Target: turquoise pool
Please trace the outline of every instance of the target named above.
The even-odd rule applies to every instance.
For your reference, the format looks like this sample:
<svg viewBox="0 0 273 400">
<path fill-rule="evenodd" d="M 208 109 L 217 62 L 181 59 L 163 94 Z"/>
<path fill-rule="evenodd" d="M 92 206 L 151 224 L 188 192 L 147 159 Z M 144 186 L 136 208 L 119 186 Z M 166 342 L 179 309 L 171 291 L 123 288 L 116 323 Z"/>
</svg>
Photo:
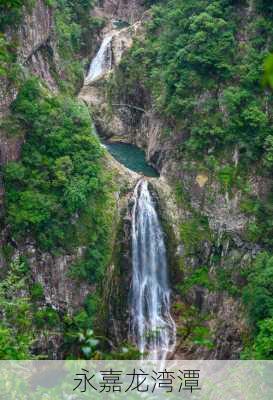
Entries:
<svg viewBox="0 0 273 400">
<path fill-rule="evenodd" d="M 120 143 L 121 142 L 115 143 L 110 143 L 104 142 L 104 144 L 113 157 L 122 164 L 126 166 L 127 168 L 144 175 L 148 177 L 158 177 L 159 175 L 157 171 L 145 161 L 145 152 L 136 146 L 130 144 Z"/>
</svg>

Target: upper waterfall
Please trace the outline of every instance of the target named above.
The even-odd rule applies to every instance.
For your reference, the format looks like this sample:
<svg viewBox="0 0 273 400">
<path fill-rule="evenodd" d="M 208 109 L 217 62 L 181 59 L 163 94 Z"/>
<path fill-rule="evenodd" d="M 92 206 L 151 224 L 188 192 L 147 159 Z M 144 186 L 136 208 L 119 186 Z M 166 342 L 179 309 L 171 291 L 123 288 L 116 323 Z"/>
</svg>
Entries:
<svg viewBox="0 0 273 400">
<path fill-rule="evenodd" d="M 176 334 L 176 327 L 170 313 L 170 291 L 168 283 L 168 278 L 166 250 L 162 228 L 156 211 L 154 203 L 148 188 L 148 181 L 141 179 L 136 186 L 134 192 L 134 204 L 132 212 L 132 255 L 133 271 L 131 295 L 131 321 L 130 330 L 136 344 L 142 354 L 147 353 L 147 358 L 152 359 L 163 360 L 167 358 L 169 352 L 174 350 Z"/>
<path fill-rule="evenodd" d="M 92 61 L 90 65 L 89 71 L 85 80 L 85 84 L 91 83 L 92 82 L 96 80 L 102 76 L 108 71 L 111 69 L 112 65 L 112 51 L 111 47 L 112 35 L 107 35 L 104 39 L 102 43 L 98 52 Z"/>
</svg>

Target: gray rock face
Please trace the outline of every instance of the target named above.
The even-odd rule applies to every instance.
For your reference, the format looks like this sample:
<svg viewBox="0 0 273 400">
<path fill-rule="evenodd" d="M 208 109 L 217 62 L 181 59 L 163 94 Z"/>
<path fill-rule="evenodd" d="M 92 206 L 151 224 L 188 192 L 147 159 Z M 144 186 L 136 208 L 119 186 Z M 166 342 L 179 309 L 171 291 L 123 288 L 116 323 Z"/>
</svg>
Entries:
<svg viewBox="0 0 273 400">
<path fill-rule="evenodd" d="M 106 84 L 109 75 L 105 75 L 96 85 L 84 87 L 80 96 L 90 105 L 99 133 L 108 138 L 138 145 L 146 151 L 147 158 L 161 173 L 161 177 L 155 185 L 161 198 L 161 207 L 164 219 L 170 223 L 175 237 L 175 257 L 183 262 L 183 276 L 179 273 L 171 273 L 174 287 L 182 282 L 185 277 L 201 266 L 207 266 L 211 275 L 215 274 L 215 269 L 223 269 L 232 275 L 232 281 L 241 283 L 239 271 L 260 251 L 259 246 L 254 246 L 245 239 L 246 227 L 254 219 L 241 211 L 241 204 L 245 194 L 238 188 L 233 188 L 231 192 L 224 190 L 216 176 L 209 172 L 205 173 L 194 160 L 182 160 L 177 157 L 177 147 L 184 139 L 183 132 L 179 134 L 175 130 L 169 135 L 169 128 L 164 120 L 155 113 L 149 94 L 137 82 L 134 89 L 130 88 L 130 99 L 123 94 L 116 93 L 114 98 L 107 97 Z M 207 316 L 206 327 L 212 332 L 214 344 L 213 349 L 202 346 L 189 347 L 186 356 L 190 358 L 238 358 L 242 347 L 242 338 L 247 330 L 244 314 L 240 301 L 223 289 L 209 291 L 203 287 L 195 285 L 183 300 L 189 306 L 195 306 L 201 316 Z M 211 239 L 201 240 L 194 254 L 187 254 L 185 245 L 180 234 L 182 225 L 189 222 L 196 214 L 207 219 Z M 253 170 L 248 177 L 248 184 L 252 192 L 261 198 L 266 197 L 271 185 L 264 177 L 258 177 Z M 183 191 L 187 200 L 178 205 L 172 193 L 172 182 L 176 183 Z M 239 154 L 235 147 L 234 153 L 231 159 L 221 160 L 222 165 L 230 163 L 237 165 Z M 217 265 L 212 261 L 215 255 L 220 260 Z M 209 94 L 205 93 L 200 102 L 205 101 Z M 113 48 L 113 57 L 115 57 L 116 48 Z M 136 35 L 142 35 L 141 28 Z M 176 320 L 179 329 L 179 315 Z M 113 74 L 118 63 L 113 66 Z M 129 40 L 127 47 L 131 45 Z"/>
<path fill-rule="evenodd" d="M 38 77 L 45 82 L 47 86 L 53 93 L 57 93 L 58 91 L 57 85 L 53 77 L 50 69 L 52 65 L 58 65 L 58 61 L 54 58 L 57 58 L 56 50 L 53 51 L 51 42 L 47 42 L 42 46 L 28 58 L 25 65 L 31 73 Z M 52 54 L 53 57 L 50 58 L 50 54 Z"/>
<path fill-rule="evenodd" d="M 4 116 L 7 114 L 9 106 L 16 97 L 18 92 L 17 93 L 17 89 L 4 78 L 0 76 L 0 117 Z"/>
<path fill-rule="evenodd" d="M 24 140 L 22 137 L 17 138 L 1 136 L 0 134 L 0 164 L 3 165 L 11 161 L 17 161 L 20 159 L 21 147 L 22 144 Z"/>
<path fill-rule="evenodd" d="M 144 10 L 143 1 L 139 0 L 102 0 L 93 12 L 93 15 L 105 17 L 108 20 L 115 19 L 119 19 L 124 20 L 130 23 L 133 23 L 140 19 Z"/>
<path fill-rule="evenodd" d="M 27 64 L 29 67 L 32 63 L 37 64 L 37 60 L 31 57 L 40 52 L 41 47 L 42 47 L 49 43 L 53 34 L 53 16 L 52 9 L 46 5 L 43 0 L 37 0 L 30 12 L 27 8 L 23 14 L 23 18 L 19 27 L 15 32 L 11 27 L 7 30 L 6 35 L 7 39 L 10 40 L 15 39 L 17 43 L 17 62 L 22 66 Z M 6 113 L 11 102 L 16 98 L 18 88 L 4 78 L 0 78 L 0 116 Z M 41 69 L 45 69 L 45 67 L 38 69 L 36 68 L 37 75 L 40 75 Z M 35 69 L 31 72 L 35 73 Z"/>
<path fill-rule="evenodd" d="M 42 0 L 37 0 L 30 12 L 27 8 L 23 14 L 23 18 L 19 28 L 15 31 L 11 28 L 5 33 L 9 40 L 15 39 L 17 43 L 17 62 L 22 68 L 26 68 L 33 74 L 42 78 L 49 88 L 56 93 L 57 86 L 50 72 L 50 62 L 47 50 L 51 48 L 51 52 L 57 61 L 58 56 L 52 39 L 54 35 L 54 25 L 52 9 Z M 4 165 L 10 161 L 16 161 L 20 158 L 21 146 L 24 140 L 19 131 L 17 137 L 7 137 L 4 131 L 0 130 L 0 165 Z M 9 107 L 12 101 L 16 98 L 18 90 L 16 85 L 7 79 L 2 77 L 0 80 L 0 117 L 5 117 L 9 112 Z M 0 204 L 3 200 L 4 187 L 0 186 Z"/>
<path fill-rule="evenodd" d="M 48 7 L 43 0 L 37 0 L 33 8 L 30 13 L 26 12 L 23 19 L 18 31 L 19 46 L 18 57 L 20 62 L 24 62 L 28 59 L 43 45 L 47 42 L 52 34 L 53 24 L 53 17 L 52 8 Z"/>
<path fill-rule="evenodd" d="M 173 256 L 184 263 L 183 274 L 177 270 L 171 271 L 173 287 L 180 282 L 187 273 L 201 265 L 207 265 L 213 273 L 216 267 L 211 260 L 216 252 L 220 259 L 218 268 L 224 268 L 229 261 L 233 269 L 244 268 L 244 263 L 259 251 L 258 247 L 253 248 L 244 238 L 244 231 L 250 219 L 239 209 L 243 196 L 238 188 L 231 193 L 225 193 L 215 178 L 199 170 L 198 165 L 193 162 L 183 160 L 177 161 L 176 154 L 177 145 L 184 140 L 183 133 L 168 136 L 168 128 L 166 122 L 154 111 L 150 96 L 139 84 L 135 86 L 134 98 L 118 96 L 110 101 L 107 97 L 105 81 L 109 75 L 109 70 L 102 80 L 98 80 L 96 84 L 84 86 L 79 97 L 91 107 L 98 130 L 103 135 L 134 144 L 145 149 L 148 160 L 162 173 L 160 179 L 154 183 L 159 196 L 163 219 L 171 226 L 173 236 L 172 240 Z M 207 323 L 215 338 L 213 349 L 205 349 L 200 346 L 189 348 L 186 357 L 199 358 L 238 358 L 242 345 L 242 333 L 246 330 L 241 303 L 226 292 L 210 291 L 202 287 L 194 286 L 183 300 L 189 306 L 194 305 L 202 315 L 212 314 Z M 44 289 L 46 302 L 56 309 L 71 314 L 83 304 L 85 296 L 95 288 L 83 282 L 79 285 L 68 276 L 70 266 L 85 249 L 80 248 L 73 254 L 58 256 L 40 252 L 32 245 L 26 245 L 18 250 L 28 256 L 34 281 L 41 283 Z M 50 71 L 50 62 L 59 62 L 54 43 L 52 10 L 41 0 L 37 0 L 34 8 L 30 13 L 26 12 L 22 23 L 17 34 L 19 43 L 18 52 L 18 60 L 33 73 L 43 79 L 52 91 L 58 90 Z M 127 298 L 130 275 L 130 214 L 125 212 L 121 235 L 116 240 L 116 259 L 122 253 L 122 259 L 110 266 L 105 291 L 105 301 L 109 306 L 109 320 L 107 329 L 114 333 L 118 341 L 125 338 L 128 331 Z M 112 19 L 122 19 L 134 24 L 134 28 L 124 29 L 114 35 L 111 45 L 112 57 L 112 74 L 119 63 L 123 55 L 130 46 L 135 35 L 142 36 L 142 26 L 138 22 L 142 17 L 143 9 L 141 0 L 103 0 L 100 7 L 95 8 L 93 15 L 105 17 L 110 21 L 106 28 L 107 34 L 112 28 Z M 188 255 L 180 234 L 181 226 L 192 218 L 193 211 L 199 215 L 207 217 L 214 244 L 206 240 L 200 241 L 197 253 Z M 8 138 L 0 131 L 0 165 L 20 158 L 22 138 Z M 0 79 L 0 116 L 7 114 L 10 103 L 16 98 L 17 89 L 4 79 Z M 254 173 L 249 176 L 249 183 L 253 192 L 261 198 L 265 197 L 270 187 L 267 181 Z M 172 185 L 173 180 L 183 189 L 190 204 L 177 204 Z M 121 172 L 118 166 L 111 161 L 111 167 L 118 169 L 129 187 L 138 178 L 127 171 Z M 130 210 L 127 198 L 123 205 L 117 204 L 118 210 Z M 4 189 L 0 178 L 0 204 L 3 199 Z M 209 94 L 205 93 L 200 100 L 200 105 L 204 102 Z M 54 339 L 53 348 L 57 348 L 60 343 Z M 53 60 L 50 60 L 48 49 L 52 51 Z M 117 195 L 118 203 L 122 196 Z M 0 261 L 4 263 L 0 253 Z M 10 36 L 15 33 L 7 32 Z"/>
<path fill-rule="evenodd" d="M 84 282 L 80 284 L 69 276 L 70 267 L 84 252 L 85 248 L 78 248 L 77 254 L 54 256 L 48 253 L 42 253 L 33 246 L 28 245 L 22 249 L 23 254 L 27 256 L 32 273 L 33 279 L 36 283 L 40 283 L 44 290 L 46 304 L 51 306 L 56 310 L 72 314 L 74 310 L 79 309 L 87 295 L 95 290 L 94 286 Z"/>
<path fill-rule="evenodd" d="M 84 282 L 78 283 L 69 276 L 70 266 L 84 254 L 84 248 L 77 248 L 73 254 L 66 254 L 58 256 L 39 251 L 34 244 L 29 244 L 27 237 L 24 243 L 15 243 L 9 236 L 7 228 L 0 237 L 1 247 L 6 243 L 11 240 L 17 254 L 25 255 L 28 259 L 32 273 L 33 281 L 41 284 L 44 290 L 46 304 L 59 311 L 71 314 L 82 306 L 86 295 L 94 291 L 94 286 Z M 22 22 L 16 31 L 10 29 L 6 34 L 8 39 L 16 38 L 18 44 L 17 51 L 17 60 L 24 69 L 40 77 L 52 92 L 57 92 L 57 86 L 51 73 L 51 65 L 55 65 L 57 71 L 61 62 L 56 47 L 54 31 L 54 10 L 46 5 L 43 0 L 37 0 L 34 6 L 30 11 L 26 9 L 24 13 Z M 114 19 L 123 19 L 132 21 L 137 15 L 138 1 L 129 2 L 133 7 L 129 7 L 126 1 L 109 2 L 105 1 L 100 9 L 95 9 L 94 14 L 110 15 Z M 24 140 L 22 135 L 15 137 L 7 137 L 4 131 L 0 131 L 0 164 L 4 165 L 11 161 L 20 160 L 21 146 Z M 17 96 L 17 89 L 5 79 L 0 79 L 0 117 L 8 116 L 8 110 L 11 103 Z M 124 186 L 133 184 L 139 176 L 121 167 L 111 157 L 106 161 L 107 167 L 117 175 L 118 185 Z M 113 62 L 118 64 L 128 41 L 132 42 L 132 33 L 125 29 L 124 35 L 119 36 L 116 30 L 112 43 L 115 55 Z M 0 205 L 4 197 L 4 185 L 0 178 Z M 0 266 L 5 268 L 5 261 L 0 250 Z M 60 343 L 55 337 L 52 344 L 55 351 Z M 119 205 L 121 195 L 117 192 L 117 209 L 124 207 Z M 41 337 L 41 344 L 47 345 Z"/>
</svg>

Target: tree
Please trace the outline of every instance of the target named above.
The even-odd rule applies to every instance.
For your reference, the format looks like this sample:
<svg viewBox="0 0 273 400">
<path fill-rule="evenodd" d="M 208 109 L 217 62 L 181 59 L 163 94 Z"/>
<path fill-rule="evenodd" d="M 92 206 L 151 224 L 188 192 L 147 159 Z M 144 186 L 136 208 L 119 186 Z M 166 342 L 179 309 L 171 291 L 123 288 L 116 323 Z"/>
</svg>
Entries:
<svg viewBox="0 0 273 400">
<path fill-rule="evenodd" d="M 29 359 L 34 357 L 31 354 L 31 346 L 35 338 L 34 329 L 32 322 L 32 312 L 30 300 L 27 296 L 26 291 L 27 282 L 26 281 L 26 276 L 27 268 L 26 263 L 17 258 L 11 263 L 7 276 L 0 282 L 0 312 L 1 316 L 0 327 L 0 359 Z"/>
<path fill-rule="evenodd" d="M 256 332 L 259 328 L 259 322 L 262 320 L 273 317 L 273 256 L 267 253 L 261 253 L 257 257 L 248 277 L 248 283 L 243 292 L 243 299 L 248 311 L 250 320 Z"/>
<path fill-rule="evenodd" d="M 269 318 L 271 319 L 266 319 L 260 322 L 259 325 L 259 333 L 256 338 L 253 345 L 253 357 L 256 359 L 264 360 L 265 359 L 272 360 L 273 356 L 273 318 Z"/>
</svg>

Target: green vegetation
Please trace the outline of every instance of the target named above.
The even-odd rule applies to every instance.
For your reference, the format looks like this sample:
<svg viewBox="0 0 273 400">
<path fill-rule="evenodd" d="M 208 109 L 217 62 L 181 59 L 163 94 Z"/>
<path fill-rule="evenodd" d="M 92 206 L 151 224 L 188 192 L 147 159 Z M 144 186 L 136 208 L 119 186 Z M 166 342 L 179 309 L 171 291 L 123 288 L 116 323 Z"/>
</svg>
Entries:
<svg viewBox="0 0 273 400">
<path fill-rule="evenodd" d="M 94 357 L 103 351 L 109 349 L 109 345 L 105 346 L 106 338 L 96 339 L 92 330 L 94 326 L 98 307 L 99 297 L 95 294 L 89 295 L 86 299 L 84 307 L 73 316 L 64 315 L 63 313 L 58 312 L 49 306 L 42 306 L 43 300 L 43 290 L 42 285 L 32 282 L 29 268 L 23 259 L 16 258 L 10 265 L 7 275 L 1 280 L 0 287 L 0 312 L 1 316 L 0 329 L 0 359 L 30 359 L 35 358 L 34 352 L 37 352 L 38 338 L 42 332 L 45 339 L 56 335 L 64 338 L 61 350 L 64 354 L 65 358 L 87 358 Z M 44 355 L 38 347 L 39 354 L 39 358 L 51 358 L 51 350 L 49 347 Z M 94 346 L 94 352 L 87 352 L 87 346 Z M 99 346 L 101 350 L 95 349 Z"/>
<path fill-rule="evenodd" d="M 180 233 L 182 241 L 185 247 L 185 250 L 188 255 L 197 253 L 202 241 L 209 240 L 210 238 L 210 232 L 207 217 L 197 216 L 193 216 L 192 218 L 187 220 L 181 224 Z"/>
<path fill-rule="evenodd" d="M 247 239 L 253 243 L 258 242 L 262 244 L 265 249 L 272 252 L 273 244 L 273 235 L 272 237 L 273 229 L 273 218 L 272 220 L 273 208 L 272 201 L 273 193 L 270 193 L 268 197 L 267 201 L 262 201 L 256 197 L 252 195 L 245 196 L 244 200 L 241 203 L 241 208 L 243 212 L 250 216 L 256 218 L 249 221 L 248 228 L 246 234 Z"/>
<path fill-rule="evenodd" d="M 197 346 L 206 349 L 212 349 L 214 345 L 214 336 L 212 331 L 208 328 L 207 323 L 210 319 L 210 315 L 201 315 L 196 307 L 187 305 L 183 303 L 176 303 L 174 306 L 175 312 L 179 312 L 179 320 L 177 334 L 181 341 L 182 347 L 182 351 L 188 351 L 193 346 Z"/>
<path fill-rule="evenodd" d="M 262 321 L 258 324 L 259 332 L 255 339 L 254 343 L 250 349 L 246 349 L 245 354 L 247 354 L 249 359 L 255 359 L 266 360 L 264 359 L 272 360 L 273 356 L 273 318 L 269 318 L 271 319 L 266 319 Z"/>
<path fill-rule="evenodd" d="M 243 292 L 243 299 L 249 315 L 249 319 L 251 323 L 253 335 L 252 342 L 245 351 L 244 356 L 247 358 L 272 359 L 273 353 L 273 349 L 272 345 L 273 341 L 273 256 L 266 253 L 261 253 L 256 259 L 254 264 L 249 271 L 248 279 L 248 283 Z"/>
<path fill-rule="evenodd" d="M 22 149 L 22 156 L 20 162 L 10 162 L 5 168 L 6 202 L 6 222 L 10 224 L 13 235 L 19 240 L 27 236 L 33 237 L 41 249 L 55 251 L 62 249 L 71 250 L 80 244 L 87 247 L 84 261 L 78 268 L 78 275 L 94 282 L 94 277 L 103 271 L 109 256 L 111 222 L 111 201 L 109 179 L 103 171 L 102 164 L 103 151 L 96 137 L 92 133 L 91 123 L 88 111 L 84 106 L 73 100 L 50 95 L 46 91 L 36 79 L 31 79 L 25 83 L 12 107 L 14 117 L 25 132 L 26 141 Z"/>
<path fill-rule="evenodd" d="M 262 81 L 263 85 L 268 87 L 271 89 L 273 89 L 273 55 L 271 54 L 269 54 L 266 58 L 264 64 L 264 70 L 263 79 Z"/>
<path fill-rule="evenodd" d="M 58 313 L 53 309 L 50 307 L 46 307 L 48 308 L 41 309 L 36 312 L 34 316 L 34 322 L 37 328 L 41 329 L 45 327 L 45 326 L 52 327 L 58 326 L 60 325 L 60 321 Z"/>
<path fill-rule="evenodd" d="M 24 5 L 28 11 L 29 11 L 34 4 L 35 0 L 5 0 L 0 2 L 0 31 L 3 31 L 6 27 L 11 26 L 17 25 L 21 21 L 23 9 Z"/>
<path fill-rule="evenodd" d="M 109 359 L 117 360 L 118 359 L 125 360 L 129 359 L 134 360 L 139 358 L 140 354 L 137 349 L 126 343 L 119 343 L 118 346 L 113 349 L 113 341 L 102 335 L 101 334 L 97 326 L 96 316 L 101 310 L 101 299 L 98 291 L 87 296 L 83 309 L 71 317 L 71 316 L 66 315 L 63 320 L 64 328 L 64 342 L 62 348 L 62 350 L 66 359 Z"/>
<path fill-rule="evenodd" d="M 259 174 L 272 176 L 273 144 L 272 117 L 270 110 L 273 104 L 272 92 L 265 89 L 261 82 L 263 75 L 263 65 L 265 70 L 265 84 L 270 87 L 272 72 L 272 56 L 267 56 L 273 50 L 270 40 L 273 30 L 271 2 L 255 0 L 253 4 L 253 16 L 247 17 L 247 3 L 222 0 L 207 1 L 203 0 L 185 1 L 171 0 L 167 2 L 158 2 L 152 9 L 152 18 L 147 24 L 147 31 L 145 39 L 137 40 L 122 62 L 118 71 L 109 86 L 109 96 L 114 97 L 118 90 L 122 96 L 135 105 L 143 107 L 135 94 L 145 90 L 152 94 L 153 106 L 168 124 L 172 138 L 178 133 L 184 138 L 178 144 L 175 137 L 176 149 L 172 157 L 181 160 L 181 169 L 185 169 L 185 160 L 201 161 L 207 166 L 209 175 L 214 177 L 220 182 L 222 190 L 230 192 L 235 187 L 247 193 L 246 174 L 255 167 Z M 252 213 L 255 218 L 249 224 L 246 238 L 253 243 L 260 243 L 272 252 L 272 230 L 273 212 L 271 195 L 267 200 L 253 199 L 256 205 Z M 181 238 L 185 245 L 186 253 L 193 254 L 198 250 L 198 244 L 204 240 L 205 230 L 199 222 L 187 221 L 181 228 Z M 175 187 L 176 197 L 183 206 L 192 211 L 187 193 L 180 184 Z M 235 167 L 231 156 L 235 146 L 239 149 L 239 165 Z M 238 292 L 233 284 L 233 293 Z"/>
<path fill-rule="evenodd" d="M 200 267 L 195 270 L 188 276 L 185 276 L 181 285 L 179 285 L 179 289 L 183 295 L 184 294 L 187 293 L 189 289 L 196 285 L 199 286 L 206 288 L 211 291 L 215 289 L 215 285 L 213 281 L 210 277 L 209 275 L 209 271 L 207 267 Z"/>
<path fill-rule="evenodd" d="M 268 259 L 260 270 L 261 256 L 256 261 L 244 292 L 244 296 L 253 333 L 250 357 L 259 358 L 272 358 L 272 314 L 271 305 L 272 291 L 270 287 L 270 262 L 273 252 L 273 219 L 272 194 L 258 198 L 251 191 L 249 183 L 250 174 L 271 179 L 273 171 L 273 123 L 271 110 L 273 105 L 273 59 L 272 55 L 273 9 L 272 2 L 267 0 L 253 0 L 251 14 L 249 14 L 249 3 L 244 1 L 237 2 L 228 0 L 170 0 L 166 2 L 152 2 L 151 19 L 147 22 L 145 39 L 137 40 L 121 63 L 119 69 L 109 84 L 109 97 L 114 98 L 119 90 L 120 96 L 138 107 L 144 107 L 139 98 L 146 100 L 148 95 L 139 97 L 138 93 L 150 93 L 153 107 L 167 124 L 168 138 L 161 137 L 176 144 L 172 156 L 181 172 L 194 164 L 195 170 L 207 168 L 207 175 L 220 183 L 222 192 L 228 192 L 231 198 L 234 189 L 241 190 L 242 194 L 241 210 L 251 218 L 244 239 L 253 245 L 258 244 L 268 252 Z M 216 272 L 211 278 L 215 290 L 225 291 L 239 298 L 245 282 L 240 270 L 236 273 L 234 262 L 228 259 L 228 265 L 220 266 L 220 248 L 208 231 L 206 222 L 194 214 L 187 190 L 179 184 L 174 187 L 179 206 L 191 213 L 192 217 L 181 224 L 180 233 L 185 252 L 184 256 L 199 256 L 199 246 L 207 239 L 214 251 L 211 258 Z M 195 284 L 211 288 L 207 270 L 201 265 L 187 277 L 180 288 L 184 293 Z M 238 165 L 232 157 L 235 147 L 238 151 Z"/>
<path fill-rule="evenodd" d="M 92 39 L 106 23 L 102 18 L 90 16 L 90 12 L 96 3 L 96 0 L 81 0 L 76 2 L 72 0 L 57 0 L 55 3 L 57 7 L 56 20 L 58 22 L 63 23 L 67 26 L 62 26 L 64 30 L 62 35 L 61 42 L 64 46 L 67 45 L 65 37 L 70 37 L 69 43 L 70 41 L 73 46 L 73 51 L 77 52 L 81 51 L 85 54 L 90 54 L 90 46 L 92 46 Z M 62 51 L 65 49 L 61 46 Z"/>
<path fill-rule="evenodd" d="M 12 135 L 17 134 L 9 129 L 11 125 L 17 127 L 21 135 L 23 131 L 26 140 L 22 148 L 22 154 L 20 162 L 11 162 L 6 165 L 4 177 L 6 189 L 6 219 L 4 223 L 9 224 L 13 237 L 18 241 L 23 241 L 27 237 L 31 237 L 43 251 L 48 251 L 55 254 L 74 251 L 82 245 L 84 251 L 71 268 L 71 274 L 76 280 L 83 279 L 98 284 L 103 276 L 111 254 L 112 238 L 111 230 L 113 223 L 113 206 L 111 177 L 104 172 L 103 163 L 104 152 L 93 132 L 89 112 L 85 106 L 68 97 L 54 96 L 34 77 L 25 82 L 11 108 L 12 114 L 9 121 L 5 121 L 5 129 Z M 41 284 L 28 282 L 28 299 L 18 300 L 18 307 L 23 303 L 25 309 L 20 309 L 24 321 L 29 324 L 24 337 L 21 331 L 11 336 L 7 326 L 3 326 L 2 338 L 3 358 L 29 358 L 36 346 L 35 339 L 40 331 L 48 338 L 56 335 L 64 338 L 63 350 L 65 357 L 91 358 L 95 353 L 87 354 L 87 344 L 92 339 L 88 337 L 85 344 L 80 340 L 92 327 L 98 311 L 98 301 L 94 301 L 94 296 L 87 299 L 85 307 L 72 317 L 65 316 L 44 304 L 44 292 Z M 44 357 L 51 357 L 50 348 Z M 13 252 L 7 248 L 7 256 Z"/>
<path fill-rule="evenodd" d="M 39 358 L 51 358 L 52 355 L 49 347 L 44 354 L 38 346 L 39 344 L 38 339 L 42 333 L 44 340 L 60 336 L 63 342 L 60 350 L 65 358 L 84 358 L 88 359 L 93 358 L 111 358 L 112 356 L 109 352 L 110 348 L 107 339 L 101 336 L 97 337 L 93 330 L 96 325 L 96 317 L 100 304 L 100 296 L 96 293 L 90 294 L 85 301 L 84 307 L 72 316 L 69 316 L 57 311 L 49 306 L 42 305 L 44 302 L 42 285 L 32 282 L 29 268 L 25 260 L 16 258 L 10 265 L 7 275 L 1 280 L 0 287 L 0 312 L 1 316 L 0 329 L 0 359 L 28 359 L 37 358 L 33 354 L 39 353 Z M 119 358 L 130 357 L 131 351 L 129 353 L 119 354 Z"/>
<path fill-rule="evenodd" d="M 153 7 L 152 18 L 147 24 L 147 33 L 144 41 L 137 41 L 121 64 L 120 69 L 116 77 L 116 82 L 112 82 L 110 92 L 112 96 L 116 86 L 129 98 L 134 96 L 136 84 L 141 85 L 151 91 L 157 109 L 173 129 L 184 133 L 184 140 L 180 145 L 180 150 L 185 150 L 182 157 L 197 156 L 204 157 L 208 150 L 215 153 L 239 144 L 240 158 L 246 160 L 260 160 L 263 155 L 270 161 L 271 153 L 272 119 L 265 106 L 270 107 L 273 98 L 271 93 L 265 93 L 261 84 L 263 61 L 271 50 L 268 40 L 273 30 L 273 24 L 266 14 L 259 14 L 260 7 L 257 3 L 257 17 L 252 21 L 247 21 L 247 43 L 237 40 L 245 13 L 244 5 L 226 0 L 200 0 L 188 1 L 171 0 Z"/>
<path fill-rule="evenodd" d="M 248 308 L 251 322 L 254 328 L 257 329 L 259 321 L 272 317 L 273 317 L 273 279 L 272 281 L 273 273 L 273 257 L 266 253 L 261 253 L 256 259 L 254 264 L 250 270 L 248 278 L 248 284 L 244 290 L 243 297 L 244 301 Z"/>
<path fill-rule="evenodd" d="M 4 35 L 0 33 L 0 73 L 1 77 L 6 78 L 10 82 L 17 86 L 19 80 L 22 74 L 19 66 L 16 62 L 16 52 L 15 54 L 16 47 L 14 43 L 8 42 Z"/>
<path fill-rule="evenodd" d="M 38 301 L 43 299 L 44 297 L 44 292 L 42 284 L 36 283 L 31 287 L 30 294 L 31 292 L 31 299 L 35 301 Z"/>
<path fill-rule="evenodd" d="M 43 97 L 42 88 L 37 80 L 33 79 L 25 84 L 13 106 L 13 111 L 27 135 L 27 142 L 23 149 L 22 162 L 8 164 L 6 168 L 7 202 L 9 219 L 12 223 L 15 231 L 24 231 L 31 230 L 37 233 L 44 230 L 54 211 L 58 213 L 60 196 L 65 192 L 67 199 L 63 203 L 63 209 L 59 210 L 59 215 L 63 216 L 63 220 L 85 202 L 88 191 L 87 187 L 82 188 L 83 193 L 75 193 L 79 198 L 73 198 L 73 179 L 77 179 L 82 169 L 92 160 L 93 174 L 97 178 L 97 165 L 93 165 L 101 156 L 99 145 L 90 133 L 90 122 L 86 114 L 81 112 L 81 107 L 72 101 L 64 102 L 60 99 L 48 96 Z M 86 155 L 84 150 L 78 157 L 73 151 L 79 149 L 84 142 L 94 154 L 92 156 Z M 85 176 L 83 187 L 89 185 Z M 20 212 L 17 206 L 19 202 L 20 206 Z"/>
<path fill-rule="evenodd" d="M 24 137 L 20 161 L 8 163 L 3 169 L 5 189 L 5 214 L 1 222 L 10 228 L 10 234 L 17 243 L 23 243 L 29 237 L 40 250 L 49 252 L 53 255 L 66 254 L 75 254 L 75 262 L 71 267 L 71 277 L 77 280 L 84 279 L 98 285 L 105 272 L 111 254 L 114 205 L 112 194 L 112 179 L 104 170 L 104 152 L 93 132 L 92 124 L 88 109 L 72 97 L 78 90 L 83 80 L 84 64 L 83 57 L 90 54 L 93 44 L 92 40 L 104 23 L 103 19 L 90 16 L 90 11 L 94 4 L 94 0 L 46 0 L 45 4 L 52 9 L 55 32 L 51 32 L 52 40 L 41 50 L 49 67 L 50 73 L 59 88 L 59 95 L 54 95 L 46 88 L 46 84 L 23 70 L 17 62 L 18 42 L 15 28 L 13 36 L 4 34 L 7 28 L 19 25 L 25 13 L 30 13 L 35 4 L 34 0 L 9 0 L 0 5 L 0 73 L 8 90 L 15 88 L 20 92 L 10 108 L 11 113 L 1 121 L 1 129 L 7 137 Z M 0 311 L 5 317 L 1 323 L 1 358 L 30 358 L 35 353 L 42 353 L 36 339 L 42 331 L 44 339 L 57 335 L 64 339 L 63 350 L 66 357 L 85 357 L 78 334 L 86 335 L 92 328 L 98 312 L 99 294 L 86 300 L 86 305 L 73 316 L 67 316 L 45 304 L 44 291 L 42 284 L 32 282 L 29 271 L 24 278 L 14 270 L 12 262 L 8 274 L 3 283 L 11 276 L 22 290 L 22 297 L 14 286 L 10 286 L 19 299 L 12 299 L 10 306 L 14 308 L 14 318 L 4 302 L 5 296 L 11 296 L 6 286 L 1 292 Z M 13 246 L 8 245 L 3 250 L 3 254 L 9 264 L 14 254 Z M 52 53 L 52 44 L 57 48 L 56 58 Z M 51 357 L 50 349 L 42 357 Z M 83 249 L 80 255 L 76 255 L 79 248 Z M 72 331 L 72 339 L 66 341 Z"/>
<path fill-rule="evenodd" d="M 208 327 L 202 326 L 196 326 L 192 331 L 192 340 L 193 344 L 200 346 L 203 346 L 209 349 L 212 349 L 214 345 L 213 342 L 211 333 Z"/>
<path fill-rule="evenodd" d="M 216 290 L 221 291 L 219 292 L 225 291 L 232 296 L 237 298 L 241 296 L 241 291 L 243 284 L 239 285 L 237 281 L 241 281 L 241 274 L 240 265 L 236 265 L 236 263 L 234 260 L 230 260 L 230 264 L 227 266 L 218 266 L 216 269 L 216 276 L 214 277 L 215 285 Z"/>
<path fill-rule="evenodd" d="M 229 191 L 233 187 L 235 179 L 236 173 L 236 169 L 233 167 L 229 165 L 225 165 L 227 166 L 223 166 L 218 173 L 218 178 L 222 187 L 224 191 Z"/>
<path fill-rule="evenodd" d="M 62 89 L 74 94 L 80 87 L 83 80 L 83 67 L 80 55 L 85 55 L 90 54 L 92 43 L 92 39 L 97 32 L 101 29 L 104 23 L 102 19 L 90 16 L 90 12 L 95 2 L 94 0 L 81 0 L 76 2 L 72 0 L 53 0 L 52 5 L 54 9 L 55 26 L 56 30 L 58 51 L 62 59 L 61 68 L 61 72 L 55 73 L 57 81 Z"/>
<path fill-rule="evenodd" d="M 34 328 L 32 318 L 32 306 L 26 292 L 28 276 L 28 269 L 26 264 L 23 260 L 17 259 L 11 263 L 9 271 L 7 275 L 0 283 L 0 312 L 1 316 L 0 329 L 0 359 L 28 359 L 32 358 L 30 348 L 35 338 Z"/>
</svg>

